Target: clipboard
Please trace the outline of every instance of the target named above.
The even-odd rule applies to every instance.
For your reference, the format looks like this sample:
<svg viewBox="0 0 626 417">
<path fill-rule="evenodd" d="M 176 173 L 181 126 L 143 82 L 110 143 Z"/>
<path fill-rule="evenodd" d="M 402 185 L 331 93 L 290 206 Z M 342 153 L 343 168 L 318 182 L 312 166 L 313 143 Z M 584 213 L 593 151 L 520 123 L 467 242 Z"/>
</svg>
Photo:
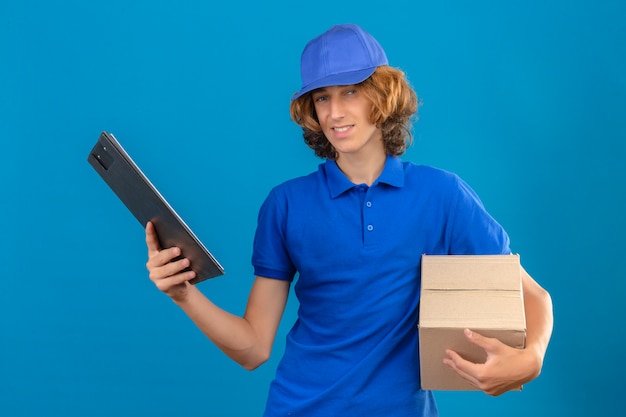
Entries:
<svg viewBox="0 0 626 417">
<path fill-rule="evenodd" d="M 207 279 L 224 275 L 224 269 L 211 252 L 207 249 L 146 176 L 123 148 L 116 138 L 110 133 L 103 131 L 98 140 L 89 154 L 87 160 L 144 228 L 149 220 L 153 223 L 162 249 L 175 246 L 181 249 L 183 256 L 190 260 L 190 269 L 196 272 L 196 277 L 188 282 L 194 285 Z"/>
</svg>

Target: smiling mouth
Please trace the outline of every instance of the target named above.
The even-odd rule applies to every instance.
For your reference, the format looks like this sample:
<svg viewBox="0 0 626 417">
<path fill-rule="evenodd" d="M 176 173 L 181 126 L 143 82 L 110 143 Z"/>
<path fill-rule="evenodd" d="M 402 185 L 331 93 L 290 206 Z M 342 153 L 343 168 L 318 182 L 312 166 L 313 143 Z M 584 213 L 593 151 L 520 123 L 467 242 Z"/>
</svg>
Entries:
<svg viewBox="0 0 626 417">
<path fill-rule="evenodd" d="M 350 126 L 338 127 L 334 127 L 333 130 L 340 133 L 349 130 L 352 126 L 352 125 Z"/>
</svg>

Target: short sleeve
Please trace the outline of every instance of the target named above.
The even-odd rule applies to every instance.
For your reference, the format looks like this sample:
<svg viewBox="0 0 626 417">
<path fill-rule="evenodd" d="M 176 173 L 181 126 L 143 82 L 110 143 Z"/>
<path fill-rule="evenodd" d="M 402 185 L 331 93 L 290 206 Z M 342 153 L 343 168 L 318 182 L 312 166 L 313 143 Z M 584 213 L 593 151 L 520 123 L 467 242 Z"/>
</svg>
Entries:
<svg viewBox="0 0 626 417">
<path fill-rule="evenodd" d="M 456 182 L 455 193 L 452 199 L 448 230 L 450 246 L 449 250 L 450 254 L 463 255 L 481 255 L 510 254 L 510 240 L 505 230 L 486 210 L 475 191 L 464 181 L 455 174 L 454 178 Z"/>
<path fill-rule="evenodd" d="M 287 208 L 286 197 L 275 188 L 270 193 L 262 205 L 259 211 L 256 231 L 253 246 L 252 264 L 256 276 L 260 276 L 283 280 L 293 280 L 296 270 L 290 258 L 286 243 L 285 229 Z"/>
</svg>

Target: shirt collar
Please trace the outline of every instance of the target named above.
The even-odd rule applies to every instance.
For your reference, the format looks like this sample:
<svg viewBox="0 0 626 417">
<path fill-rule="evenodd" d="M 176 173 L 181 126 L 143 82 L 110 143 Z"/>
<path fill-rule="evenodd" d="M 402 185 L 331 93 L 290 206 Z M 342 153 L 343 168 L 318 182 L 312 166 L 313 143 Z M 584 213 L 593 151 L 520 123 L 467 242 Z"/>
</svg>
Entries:
<svg viewBox="0 0 626 417">
<path fill-rule="evenodd" d="M 324 171 L 326 175 L 327 184 L 330 192 L 331 198 L 335 198 L 347 191 L 355 186 L 338 167 L 335 161 L 331 160 L 327 160 L 321 167 Z M 375 187 L 378 183 L 382 183 L 397 187 L 404 187 L 404 172 L 401 158 L 388 155 L 382 172 L 378 179 L 371 185 Z"/>
</svg>

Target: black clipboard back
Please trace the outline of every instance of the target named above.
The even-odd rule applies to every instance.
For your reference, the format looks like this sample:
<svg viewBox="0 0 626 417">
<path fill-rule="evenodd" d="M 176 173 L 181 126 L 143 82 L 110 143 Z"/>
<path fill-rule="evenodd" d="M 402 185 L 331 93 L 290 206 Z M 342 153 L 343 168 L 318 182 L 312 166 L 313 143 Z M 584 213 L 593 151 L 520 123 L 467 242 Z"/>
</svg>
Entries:
<svg viewBox="0 0 626 417">
<path fill-rule="evenodd" d="M 182 219 L 153 185 L 112 134 L 104 131 L 89 154 L 87 160 L 96 171 L 135 217 L 144 228 L 149 220 L 154 224 L 161 246 L 165 248 L 176 246 L 181 248 L 183 256 L 191 260 L 190 268 L 196 272 L 196 277 L 188 282 L 194 285 L 207 279 L 223 275 L 224 269 L 217 260 L 195 235 Z"/>
</svg>

